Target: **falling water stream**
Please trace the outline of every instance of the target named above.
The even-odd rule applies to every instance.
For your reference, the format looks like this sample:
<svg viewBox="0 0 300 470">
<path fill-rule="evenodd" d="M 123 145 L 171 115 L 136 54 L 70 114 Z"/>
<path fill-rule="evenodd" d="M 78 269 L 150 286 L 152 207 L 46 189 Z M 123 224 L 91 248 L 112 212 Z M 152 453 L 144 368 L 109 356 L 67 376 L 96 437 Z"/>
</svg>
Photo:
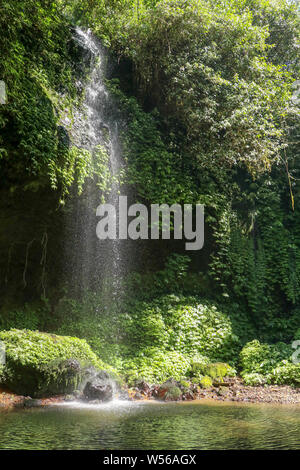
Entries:
<svg viewBox="0 0 300 470">
<path fill-rule="evenodd" d="M 109 167 L 111 183 L 110 190 L 105 202 L 112 204 L 117 210 L 120 191 L 119 177 L 123 167 L 122 155 L 120 142 L 118 109 L 110 93 L 105 86 L 105 79 L 107 68 L 107 54 L 100 42 L 91 32 L 76 28 L 74 40 L 75 39 L 83 51 L 83 63 L 89 70 L 89 79 L 84 85 L 84 101 L 82 106 L 74 112 L 74 120 L 72 128 L 72 141 L 77 147 L 88 151 L 92 154 L 95 163 L 100 146 L 106 151 L 109 157 Z M 71 217 L 67 223 L 73 227 L 67 251 L 69 259 L 69 275 L 73 285 L 78 287 L 81 292 L 98 289 L 105 278 L 110 280 L 112 296 L 120 296 L 121 282 L 125 262 L 123 254 L 126 248 L 121 240 L 99 240 L 96 235 L 96 228 L 98 220 L 96 216 L 96 210 L 101 201 L 101 192 L 97 185 L 96 179 L 89 178 L 86 183 L 83 197 L 74 196 L 75 210 L 71 212 Z"/>
</svg>

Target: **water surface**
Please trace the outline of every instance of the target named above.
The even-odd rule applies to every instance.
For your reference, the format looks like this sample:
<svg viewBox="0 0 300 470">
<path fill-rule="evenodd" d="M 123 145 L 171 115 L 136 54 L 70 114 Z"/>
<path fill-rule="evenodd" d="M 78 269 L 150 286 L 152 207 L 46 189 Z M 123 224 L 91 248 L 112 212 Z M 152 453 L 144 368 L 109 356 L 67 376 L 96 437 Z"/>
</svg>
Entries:
<svg viewBox="0 0 300 470">
<path fill-rule="evenodd" d="M 300 406 L 240 404 L 201 402 L 184 403 L 137 403 L 121 402 L 97 406 L 93 405 L 80 407 L 76 403 L 65 406 L 52 406 L 47 408 L 22 410 L 0 413 L 0 449 L 101 449 L 112 450 L 125 449 L 132 450 L 137 449 L 156 450 L 225 449 L 300 449 Z"/>
</svg>

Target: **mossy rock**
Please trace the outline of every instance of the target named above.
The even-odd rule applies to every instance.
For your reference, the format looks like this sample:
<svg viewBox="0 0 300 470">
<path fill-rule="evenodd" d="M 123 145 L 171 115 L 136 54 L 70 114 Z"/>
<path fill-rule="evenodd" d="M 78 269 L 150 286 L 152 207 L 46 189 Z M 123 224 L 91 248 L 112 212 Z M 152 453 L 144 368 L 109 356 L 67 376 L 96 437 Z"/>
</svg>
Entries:
<svg viewBox="0 0 300 470">
<path fill-rule="evenodd" d="M 164 397 L 164 400 L 167 401 L 175 401 L 180 399 L 182 394 L 182 392 L 179 387 L 175 386 L 171 386 L 166 393 Z"/>
<path fill-rule="evenodd" d="M 37 397 L 50 396 L 65 393 L 70 393 L 79 388 L 81 384 L 86 378 L 86 370 L 91 366 L 98 370 L 107 370 L 116 375 L 111 368 L 103 363 L 92 351 L 86 341 L 77 338 L 53 335 L 36 331 L 11 329 L 13 330 L 0 332 L 0 340 L 5 344 L 6 354 L 6 363 L 0 377 L 0 383 L 6 386 L 15 393 Z"/>
<path fill-rule="evenodd" d="M 204 368 L 203 372 L 207 375 L 213 379 L 222 379 L 228 375 L 231 375 L 232 368 L 227 363 L 223 363 L 219 362 L 220 363 L 213 363 L 207 364 Z"/>
<path fill-rule="evenodd" d="M 220 396 L 224 396 L 224 397 L 228 396 L 230 392 L 227 387 L 224 386 L 220 386 L 222 387 L 219 387 L 218 394 Z"/>
<path fill-rule="evenodd" d="M 194 385 L 198 385 L 202 377 L 203 379 L 203 376 L 202 376 L 197 376 L 199 377 L 194 377 L 191 379 L 191 383 Z"/>
<path fill-rule="evenodd" d="M 182 390 L 181 390 L 179 382 L 171 378 L 165 382 L 161 385 L 160 385 L 158 393 L 158 398 L 159 398 L 166 401 L 175 401 L 180 399 L 182 395 Z"/>
<path fill-rule="evenodd" d="M 178 386 L 182 391 L 184 393 L 188 392 L 190 389 L 191 383 L 183 379 L 182 379 L 178 381 Z"/>
<path fill-rule="evenodd" d="M 202 389 L 203 388 L 208 388 L 212 387 L 213 383 L 212 378 L 208 376 L 205 376 L 201 378 L 199 383 Z"/>
</svg>

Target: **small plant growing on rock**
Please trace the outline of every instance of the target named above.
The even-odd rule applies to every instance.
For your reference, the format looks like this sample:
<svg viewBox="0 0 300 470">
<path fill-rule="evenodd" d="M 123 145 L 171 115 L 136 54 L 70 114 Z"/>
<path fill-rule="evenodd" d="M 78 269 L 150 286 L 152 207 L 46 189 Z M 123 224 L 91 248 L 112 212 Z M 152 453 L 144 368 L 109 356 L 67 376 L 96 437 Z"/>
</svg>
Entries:
<svg viewBox="0 0 300 470">
<path fill-rule="evenodd" d="M 179 387 L 175 386 L 171 386 L 166 393 L 164 397 L 164 400 L 167 401 L 175 401 L 180 399 L 182 393 Z"/>
<path fill-rule="evenodd" d="M 213 379 L 213 380 L 217 380 L 222 381 L 224 377 L 229 376 L 236 376 L 236 371 L 229 364 L 225 363 L 208 363 L 196 361 L 192 361 L 189 373 L 189 375 L 193 377 L 198 377 L 207 376 Z"/>
<path fill-rule="evenodd" d="M 205 376 L 201 378 L 199 383 L 202 388 L 208 388 L 212 387 L 213 383 L 212 379 L 208 376 Z"/>
</svg>

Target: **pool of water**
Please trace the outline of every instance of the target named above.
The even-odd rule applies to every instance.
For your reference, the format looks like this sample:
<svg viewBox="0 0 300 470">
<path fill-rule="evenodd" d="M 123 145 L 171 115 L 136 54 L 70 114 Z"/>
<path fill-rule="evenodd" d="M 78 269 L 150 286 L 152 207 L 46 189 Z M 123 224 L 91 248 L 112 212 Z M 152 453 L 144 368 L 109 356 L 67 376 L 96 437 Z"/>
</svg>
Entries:
<svg viewBox="0 0 300 470">
<path fill-rule="evenodd" d="M 134 450 L 138 449 L 153 450 L 228 449 L 300 449 L 300 406 L 217 403 L 200 401 L 184 403 L 118 402 L 97 406 L 93 405 L 81 406 L 75 403 L 53 406 L 47 408 L 22 410 L 0 413 L 0 449 L 32 449 L 37 450 L 50 449 L 99 449 L 114 450 L 123 449 Z"/>
</svg>

